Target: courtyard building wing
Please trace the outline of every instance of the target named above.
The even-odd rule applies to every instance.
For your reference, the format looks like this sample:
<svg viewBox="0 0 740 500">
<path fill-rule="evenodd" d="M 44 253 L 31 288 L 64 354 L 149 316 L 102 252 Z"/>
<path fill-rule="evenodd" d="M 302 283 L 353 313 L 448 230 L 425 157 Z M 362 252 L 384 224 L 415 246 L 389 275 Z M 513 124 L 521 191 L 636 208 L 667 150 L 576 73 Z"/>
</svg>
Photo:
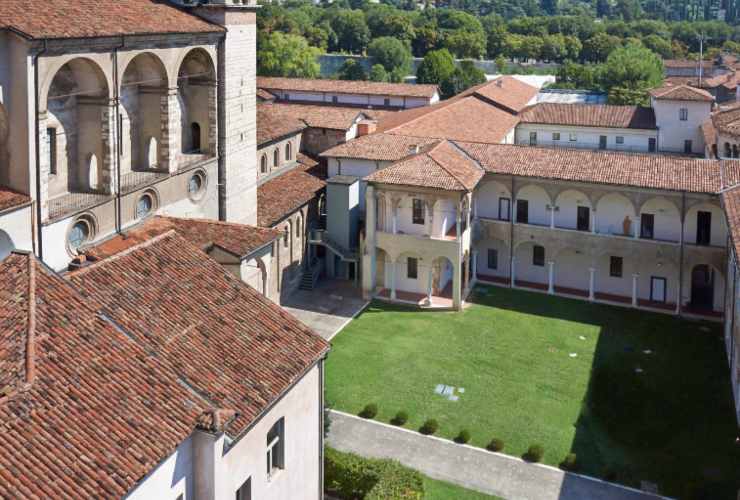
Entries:
<svg viewBox="0 0 740 500">
<path fill-rule="evenodd" d="M 313 79 L 278 77 L 263 77 L 257 77 L 257 88 L 271 90 L 357 94 L 386 96 L 431 98 L 437 94 L 439 88 L 435 85 L 375 82 L 322 79 Z"/>
<path fill-rule="evenodd" d="M 204 33 L 213 32 L 224 32 L 224 28 L 184 11 L 165 1 L 147 0 L 48 0 L 44 2 L 31 2 L 23 0 L 4 0 L 0 12 L 0 28 L 10 29 L 21 33 L 26 37 L 35 39 L 54 38 L 83 38 L 112 36 L 128 34 Z"/>
<path fill-rule="evenodd" d="M 326 182 L 316 174 L 319 165 L 312 166 L 313 161 L 307 157 L 302 160 L 303 165 L 296 168 L 264 183 L 259 186 L 257 192 L 258 222 L 259 226 L 267 228 L 271 227 L 315 198 L 319 192 L 325 188 Z"/>
<path fill-rule="evenodd" d="M 368 110 L 356 107 L 312 104 L 280 103 L 259 103 L 258 128 L 260 118 L 268 114 L 270 122 L 275 123 L 279 122 L 290 123 L 304 122 L 304 127 L 318 128 L 345 131 L 350 130 L 358 120 L 366 118 L 375 119 L 394 112 L 374 110 Z"/>
<path fill-rule="evenodd" d="M 539 92 L 538 88 L 523 82 L 512 76 L 501 76 L 491 81 L 475 87 L 463 93 L 463 95 L 472 94 L 482 99 L 511 113 L 515 114 L 520 112 L 530 103 L 534 100 Z"/>
<path fill-rule="evenodd" d="M 98 304 L 85 298 L 68 283 L 31 255 L 15 252 L 0 263 L 0 391 L 0 414 L 3 424 L 0 441 L 0 498 L 107 498 L 123 496 L 191 434 L 199 414 L 208 408 L 208 404 L 188 391 L 179 383 L 177 374 L 166 360 L 156 357 L 98 309 Z"/>
<path fill-rule="evenodd" d="M 714 97 L 707 91 L 686 85 L 680 85 L 676 86 L 666 86 L 659 88 L 650 91 L 650 95 L 657 100 L 697 101 L 711 102 L 714 101 Z"/>
<path fill-rule="evenodd" d="M 376 161 L 397 161 L 407 156 L 418 147 L 424 147 L 439 141 L 431 138 L 408 136 L 380 133 L 360 137 L 348 142 L 340 144 L 324 152 L 319 156 L 327 158 L 339 158 L 366 159 Z"/>
<path fill-rule="evenodd" d="M 135 340 L 170 364 L 187 385 L 212 403 L 212 407 L 234 410 L 238 413 L 229 427 L 229 435 L 239 436 L 274 402 L 280 397 L 328 352 L 328 344 L 288 313 L 204 255 L 202 251 L 173 231 L 70 274 L 69 280 L 116 322 L 131 333 Z"/>
<path fill-rule="evenodd" d="M 298 133 L 307 128 L 307 124 L 296 114 L 281 112 L 281 106 L 276 106 L 270 103 L 261 103 L 257 105 L 257 143 L 258 147 L 263 145 Z"/>
<path fill-rule="evenodd" d="M 529 106 L 519 114 L 521 123 L 594 127 L 654 130 L 656 126 L 655 114 L 652 108 L 637 106 L 627 106 L 584 104 L 577 105 L 554 103 L 540 103 Z"/>
</svg>

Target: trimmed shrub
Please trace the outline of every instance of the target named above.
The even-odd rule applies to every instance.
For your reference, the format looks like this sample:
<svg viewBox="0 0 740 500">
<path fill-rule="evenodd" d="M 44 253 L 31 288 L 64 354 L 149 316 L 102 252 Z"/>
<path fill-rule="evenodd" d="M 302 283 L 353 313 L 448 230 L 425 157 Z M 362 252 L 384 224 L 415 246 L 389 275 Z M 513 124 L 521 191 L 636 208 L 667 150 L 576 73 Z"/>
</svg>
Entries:
<svg viewBox="0 0 740 500">
<path fill-rule="evenodd" d="M 409 417 L 407 412 L 403 411 L 399 411 L 391 421 L 392 424 L 397 426 L 401 426 L 405 424 L 408 420 Z"/>
<path fill-rule="evenodd" d="M 434 419 L 428 419 L 424 423 L 419 430 L 419 432 L 425 435 L 432 435 L 436 433 L 439 427 L 438 422 Z"/>
<path fill-rule="evenodd" d="M 368 419 L 372 419 L 376 416 L 378 412 L 378 408 L 377 404 L 373 403 L 366 405 L 363 409 L 359 414 L 360 417 Z"/>
<path fill-rule="evenodd" d="M 344 500 L 352 500 L 361 498 L 367 500 L 421 500 L 424 495 L 423 476 L 418 472 L 403 466 L 397 461 L 390 460 L 368 459 L 349 453 L 340 452 L 328 447 L 325 451 L 325 487 L 327 493 Z"/>
<path fill-rule="evenodd" d="M 460 431 L 460 433 L 454 439 L 456 443 L 461 444 L 465 444 L 469 442 L 471 438 L 470 432 L 468 430 L 464 429 Z"/>
<path fill-rule="evenodd" d="M 563 460 L 560 464 L 560 467 L 564 470 L 569 471 L 573 471 L 577 470 L 577 457 L 575 453 L 569 453 Z"/>
<path fill-rule="evenodd" d="M 524 456 L 525 460 L 532 462 L 539 462 L 542 460 L 544 453 L 544 449 L 541 445 L 535 444 L 530 446 Z"/>
<path fill-rule="evenodd" d="M 504 449 L 504 444 L 503 440 L 494 437 L 486 447 L 489 451 L 498 452 Z"/>
</svg>

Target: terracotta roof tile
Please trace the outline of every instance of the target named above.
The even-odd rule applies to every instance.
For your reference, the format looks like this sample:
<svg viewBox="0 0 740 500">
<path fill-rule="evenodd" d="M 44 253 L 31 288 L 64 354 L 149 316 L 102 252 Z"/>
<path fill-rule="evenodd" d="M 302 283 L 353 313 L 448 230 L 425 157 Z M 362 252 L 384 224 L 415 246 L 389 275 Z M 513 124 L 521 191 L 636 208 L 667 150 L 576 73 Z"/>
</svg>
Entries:
<svg viewBox="0 0 740 500">
<path fill-rule="evenodd" d="M 717 193 L 723 186 L 720 161 L 657 154 L 636 154 L 620 152 L 579 150 L 563 148 L 547 148 L 527 146 L 467 144 L 458 144 L 481 164 L 486 171 L 494 173 L 572 181 L 704 193 Z"/>
<path fill-rule="evenodd" d="M 282 106 L 276 106 L 270 103 L 259 103 L 257 106 L 257 141 L 258 147 L 266 143 L 288 136 L 296 134 L 307 128 L 306 124 L 298 115 L 284 112 Z"/>
<path fill-rule="evenodd" d="M 388 96 L 432 98 L 438 91 L 438 87 L 434 85 L 373 82 L 367 81 L 356 81 L 321 79 L 314 79 L 271 77 L 257 77 L 257 87 L 269 90 L 287 90 L 313 92 L 323 92 Z"/>
<path fill-rule="evenodd" d="M 302 166 L 294 169 L 266 182 L 259 186 L 257 192 L 258 224 L 262 227 L 271 227 L 310 201 L 325 187 L 326 183 L 314 173 L 314 167 Z"/>
<path fill-rule="evenodd" d="M 474 94 L 512 113 L 518 113 L 532 101 L 536 97 L 539 92 L 538 88 L 527 84 L 512 76 L 501 76 L 485 84 L 475 87 Z"/>
<path fill-rule="evenodd" d="M 740 136 L 740 105 L 734 105 L 720 110 L 712 114 L 711 119 L 715 129 L 720 133 L 732 136 Z"/>
<path fill-rule="evenodd" d="M 112 256 L 157 236 L 173 230 L 205 252 L 217 247 L 239 258 L 243 258 L 279 237 L 280 233 L 273 230 L 242 224 L 204 219 L 193 219 L 155 216 L 148 219 L 139 225 L 128 229 L 122 234 L 114 237 L 86 250 L 84 254 L 100 259 Z"/>
<path fill-rule="evenodd" d="M 364 179 L 369 182 L 440 189 L 452 191 L 472 191 L 485 173 L 482 169 L 454 144 L 448 141 L 440 141 L 421 152 L 400 161 L 390 166 L 372 173 Z"/>
<path fill-rule="evenodd" d="M 717 134 L 716 129 L 712 121 L 712 118 L 708 118 L 700 127 L 706 146 L 711 147 L 716 146 L 717 138 Z"/>
<path fill-rule="evenodd" d="M 32 201 L 29 196 L 19 193 L 6 187 L 0 186 L 0 212 L 13 208 L 28 204 Z"/>
<path fill-rule="evenodd" d="M 662 61 L 665 68 L 699 68 L 699 62 L 695 60 L 681 59 L 666 59 Z M 703 61 L 702 65 L 705 70 L 710 70 L 713 66 L 713 62 L 709 61 Z"/>
<path fill-rule="evenodd" d="M 380 161 L 397 161 L 407 156 L 418 147 L 422 147 L 438 141 L 435 139 L 380 133 L 366 135 L 336 146 L 322 153 L 320 157 L 353 158 Z"/>
<path fill-rule="evenodd" d="M 275 122 L 282 120 L 293 123 L 301 121 L 308 127 L 347 131 L 351 128 L 358 118 L 365 118 L 376 119 L 389 114 L 394 114 L 392 112 L 345 106 L 300 104 L 292 103 L 261 103 L 258 107 L 263 115 L 268 113 Z"/>
<path fill-rule="evenodd" d="M 276 96 L 264 89 L 257 89 L 256 95 L 258 100 L 258 102 L 273 101 L 276 99 Z"/>
<path fill-rule="evenodd" d="M 714 101 L 714 97 L 710 93 L 705 90 L 692 87 L 688 85 L 679 85 L 677 86 L 666 86 L 651 90 L 650 93 L 655 99 L 662 100 L 696 101 L 701 101 L 710 102 Z"/>
<path fill-rule="evenodd" d="M 740 257 L 740 186 L 723 193 L 721 197 L 731 241 L 736 257 Z"/>
<path fill-rule="evenodd" d="M 84 298 L 68 283 L 30 255 L 15 253 L 0 262 L 0 363 L 3 384 L 12 383 L 10 394 L 0 398 L 0 471 L 13 471 L 9 474 L 0 472 L 0 498 L 121 498 L 192 433 L 197 416 L 208 407 L 178 383 L 178 376 L 168 362 L 152 355 L 98 311 L 94 304 Z M 33 376 L 29 375 L 29 366 L 33 367 Z"/>
<path fill-rule="evenodd" d="M 238 414 L 228 428 L 231 435 L 238 436 L 272 403 L 276 400 L 328 351 L 328 344 L 291 315 L 231 274 L 189 242 L 173 231 L 154 238 L 145 243 L 71 274 L 69 280 L 116 322 L 131 333 L 135 340 L 172 366 L 182 380 L 213 404 L 212 408 L 232 410 Z"/>
<path fill-rule="evenodd" d="M 571 104 L 549 103 L 538 103 L 524 109 L 519 116 L 521 123 L 530 123 L 577 126 L 615 128 L 656 129 L 655 114 L 651 108 L 636 106 L 623 106 L 592 104 Z"/>
<path fill-rule="evenodd" d="M 0 28 L 10 28 L 19 31 L 32 38 L 80 38 L 110 36 L 126 34 L 181 33 L 222 32 L 223 28 L 178 8 L 166 1 L 149 0 L 48 0 L 41 2 L 22 0 L 3 0 L 0 12 Z"/>
</svg>

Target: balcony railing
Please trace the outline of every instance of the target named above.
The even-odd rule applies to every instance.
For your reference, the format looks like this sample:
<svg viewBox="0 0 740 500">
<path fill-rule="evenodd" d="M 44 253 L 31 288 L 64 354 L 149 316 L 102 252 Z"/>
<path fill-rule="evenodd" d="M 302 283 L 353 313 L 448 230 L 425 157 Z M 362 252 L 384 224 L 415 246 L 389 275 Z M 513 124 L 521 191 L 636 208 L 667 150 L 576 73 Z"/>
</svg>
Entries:
<svg viewBox="0 0 740 500">
<path fill-rule="evenodd" d="M 539 139 L 534 143 L 526 139 L 517 141 L 518 145 L 549 147 L 556 147 L 573 149 L 596 150 L 614 151 L 640 153 L 654 153 L 657 151 L 649 151 L 647 143 L 645 146 L 636 146 L 620 144 L 611 144 L 602 149 L 598 143 L 575 141 L 571 141 L 566 138 L 558 141 L 548 140 L 543 140 Z"/>
<path fill-rule="evenodd" d="M 156 170 L 150 170 L 148 171 L 134 171 L 121 175 L 120 184 L 120 189 L 122 194 L 126 194 L 156 182 L 169 176 L 168 171 Z"/>
<path fill-rule="evenodd" d="M 84 210 L 103 203 L 113 198 L 113 195 L 97 192 L 73 192 L 56 197 L 49 200 L 49 220 L 57 219 L 69 214 Z"/>
</svg>

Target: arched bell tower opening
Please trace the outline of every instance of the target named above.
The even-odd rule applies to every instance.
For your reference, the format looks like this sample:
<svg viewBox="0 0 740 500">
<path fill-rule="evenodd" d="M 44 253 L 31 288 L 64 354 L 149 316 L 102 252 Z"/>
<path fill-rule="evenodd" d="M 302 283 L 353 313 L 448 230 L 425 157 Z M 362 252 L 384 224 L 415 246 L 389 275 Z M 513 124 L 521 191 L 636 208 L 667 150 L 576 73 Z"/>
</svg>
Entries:
<svg viewBox="0 0 740 500">
<path fill-rule="evenodd" d="M 187 55 L 180 66 L 178 73 L 178 100 L 180 107 L 181 129 L 181 152 L 186 162 L 190 159 L 200 159 L 203 155 L 212 156 L 216 154 L 217 142 L 217 128 L 216 73 L 211 56 L 204 49 L 193 49 Z"/>
</svg>

